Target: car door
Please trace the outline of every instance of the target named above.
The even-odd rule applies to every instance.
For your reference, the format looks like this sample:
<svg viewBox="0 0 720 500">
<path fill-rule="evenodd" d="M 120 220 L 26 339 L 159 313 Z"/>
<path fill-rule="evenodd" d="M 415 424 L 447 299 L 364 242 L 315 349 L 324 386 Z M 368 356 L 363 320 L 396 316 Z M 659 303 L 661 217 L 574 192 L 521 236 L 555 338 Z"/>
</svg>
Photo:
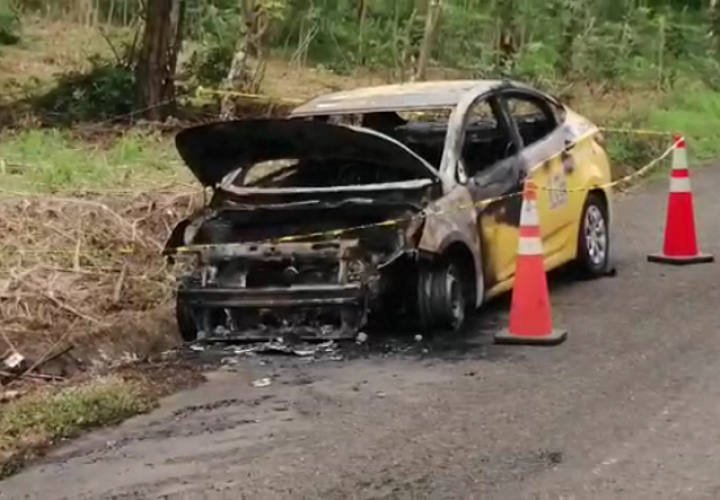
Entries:
<svg viewBox="0 0 720 500">
<path fill-rule="evenodd" d="M 574 245 L 571 228 L 574 218 L 570 196 L 576 194 L 567 192 L 572 183 L 571 157 L 565 153 L 566 145 L 566 138 L 559 125 L 557 118 L 549 102 L 540 95 L 532 92 L 518 89 L 507 89 L 500 94 L 500 104 L 509 115 L 512 125 L 520 136 L 522 144 L 519 156 L 522 162 L 527 165 L 528 175 L 539 188 L 537 201 L 546 268 L 553 268 L 562 262 L 570 245 Z"/>
<path fill-rule="evenodd" d="M 518 154 L 521 145 L 518 137 L 509 126 L 507 116 L 503 114 L 496 97 L 486 96 L 479 99 L 468 108 L 464 122 L 463 138 L 459 163 L 462 174 L 458 181 L 466 185 L 475 204 L 478 228 L 481 243 L 485 284 L 487 290 L 512 277 L 514 272 L 515 252 L 517 245 L 517 226 L 520 214 L 520 201 L 518 197 L 503 197 L 520 190 L 525 174 L 522 161 Z"/>
</svg>

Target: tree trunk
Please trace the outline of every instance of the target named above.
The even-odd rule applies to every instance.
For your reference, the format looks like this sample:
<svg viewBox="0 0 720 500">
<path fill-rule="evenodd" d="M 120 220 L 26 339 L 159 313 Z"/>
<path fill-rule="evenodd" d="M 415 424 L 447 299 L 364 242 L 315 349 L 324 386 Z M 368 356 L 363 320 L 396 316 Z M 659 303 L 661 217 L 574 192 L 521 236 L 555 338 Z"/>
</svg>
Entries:
<svg viewBox="0 0 720 500">
<path fill-rule="evenodd" d="M 720 7 L 718 4 L 718 0 L 710 0 L 709 7 L 709 19 L 710 23 L 709 30 L 709 36 L 711 43 L 711 49 L 716 59 L 720 53 Z"/>
<path fill-rule="evenodd" d="M 263 38 L 268 27 L 268 19 L 260 0 L 241 0 L 242 11 L 244 20 L 244 30 L 239 36 L 230 69 L 224 83 L 223 88 L 231 92 L 256 94 L 260 90 L 264 74 Z M 237 96 L 229 93 L 222 98 L 220 119 L 227 120 L 235 118 L 237 108 L 236 104 Z"/>
<path fill-rule="evenodd" d="M 429 0 L 426 6 L 425 19 L 425 26 L 415 73 L 414 80 L 426 80 L 427 68 L 433 46 L 438 23 L 442 7 L 441 0 Z"/>
<path fill-rule="evenodd" d="M 148 0 L 146 11 L 144 32 L 136 70 L 137 100 L 142 112 L 149 120 L 161 121 L 168 117 L 175 109 L 175 77 L 178 53 L 181 48 L 185 0 Z"/>
<path fill-rule="evenodd" d="M 516 43 L 515 0 L 506 0 L 497 5 L 498 10 L 499 28 L 497 43 L 497 66 L 501 74 L 505 76 L 509 76 L 515 64 L 515 60 L 517 51 Z"/>
<path fill-rule="evenodd" d="M 560 45 L 558 49 L 558 58 L 556 62 L 556 69 L 563 78 L 567 78 L 571 73 L 574 68 L 574 58 L 575 40 L 580 32 L 581 28 L 581 16 L 585 9 L 581 2 L 574 0 L 569 1 L 565 0 L 556 0 L 554 5 L 555 9 L 555 18 L 561 20 L 558 24 L 561 31 Z"/>
<path fill-rule="evenodd" d="M 370 0 L 360 0 L 358 17 L 359 29 L 358 52 L 358 60 L 360 65 L 364 65 L 366 63 L 365 56 L 365 32 Z"/>
</svg>

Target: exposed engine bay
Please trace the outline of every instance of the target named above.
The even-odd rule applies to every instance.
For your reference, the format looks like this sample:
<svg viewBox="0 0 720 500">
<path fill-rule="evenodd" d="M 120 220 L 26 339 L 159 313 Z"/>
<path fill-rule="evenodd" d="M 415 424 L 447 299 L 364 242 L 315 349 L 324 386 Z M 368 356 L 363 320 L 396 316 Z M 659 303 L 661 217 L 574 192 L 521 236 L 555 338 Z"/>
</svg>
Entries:
<svg viewBox="0 0 720 500">
<path fill-rule="evenodd" d="M 441 183 L 426 170 L 400 167 L 377 161 L 378 156 L 349 158 L 345 149 L 338 159 L 306 146 L 295 158 L 269 154 L 234 163 L 239 167 L 223 173 L 210 201 L 200 214 L 177 225 L 167 244 L 166 252 L 171 253 L 178 248 L 191 248 L 194 259 L 179 279 L 177 294 L 177 321 L 184 340 L 224 339 L 256 341 L 292 336 L 303 339 L 329 339 L 352 338 L 372 317 L 381 315 L 385 307 L 400 307 L 397 297 L 407 296 L 405 275 L 408 271 L 407 261 L 415 258 L 424 220 L 421 214 L 430 201 L 442 194 Z M 320 123 L 324 127 L 343 128 Z"/>
<path fill-rule="evenodd" d="M 177 297 L 194 317 L 191 322 L 202 325 L 198 335 L 239 335 L 260 339 L 291 332 L 302 337 L 340 338 L 352 336 L 365 325 L 371 310 L 378 310 L 387 297 L 393 294 L 392 285 L 397 262 L 415 249 L 422 219 L 414 217 L 421 211 L 408 203 L 388 203 L 366 200 L 346 203 L 320 202 L 319 206 L 257 207 L 253 209 L 234 206 L 209 211 L 195 228 L 188 226 L 185 232 L 185 244 L 208 246 L 198 253 L 197 268 L 183 279 Z M 393 219 L 399 221 L 391 226 L 378 227 L 373 224 Z M 337 228 L 362 228 L 333 235 Z"/>
</svg>

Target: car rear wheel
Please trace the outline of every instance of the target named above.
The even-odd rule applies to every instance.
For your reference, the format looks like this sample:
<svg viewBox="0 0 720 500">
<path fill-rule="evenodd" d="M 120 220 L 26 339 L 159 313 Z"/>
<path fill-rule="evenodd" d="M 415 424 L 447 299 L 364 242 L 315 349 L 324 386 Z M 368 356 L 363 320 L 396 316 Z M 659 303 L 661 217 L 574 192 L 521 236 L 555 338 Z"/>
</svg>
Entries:
<svg viewBox="0 0 720 500">
<path fill-rule="evenodd" d="M 435 330 L 443 332 L 455 332 L 461 330 L 465 323 L 468 306 L 467 288 L 463 280 L 465 279 L 460 272 L 460 267 L 451 260 L 447 259 L 437 263 L 429 263 L 422 265 L 418 273 L 417 299 L 420 325 L 423 330 L 430 332 Z"/>
<path fill-rule="evenodd" d="M 596 278 L 604 275 L 607 271 L 609 260 L 610 237 L 609 230 L 607 205 L 602 197 L 595 193 L 589 193 L 583 209 L 578 240 L 578 254 L 576 264 L 581 275 L 586 278 Z"/>
</svg>

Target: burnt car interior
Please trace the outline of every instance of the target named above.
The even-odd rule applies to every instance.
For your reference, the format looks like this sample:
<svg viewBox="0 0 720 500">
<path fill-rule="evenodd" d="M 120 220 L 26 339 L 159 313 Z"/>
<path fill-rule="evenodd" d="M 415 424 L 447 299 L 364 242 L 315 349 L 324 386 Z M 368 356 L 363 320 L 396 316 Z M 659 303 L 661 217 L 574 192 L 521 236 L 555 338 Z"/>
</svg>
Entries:
<svg viewBox="0 0 720 500">
<path fill-rule="evenodd" d="M 435 167 L 439 167 L 441 160 L 448 128 L 447 121 L 410 121 L 402 119 L 397 113 L 391 112 L 366 114 L 363 120 L 363 125 L 388 135 L 403 143 Z M 494 116 L 486 114 L 471 120 L 466 129 L 466 135 L 462 154 L 470 176 L 477 174 L 518 152 L 509 134 Z M 536 142 L 545 137 L 557 127 L 557 119 L 550 106 L 541 99 L 519 93 L 505 95 L 511 114 L 517 126 L 524 147 Z M 487 102 L 482 102 L 475 106 L 487 106 Z"/>
<path fill-rule="evenodd" d="M 560 110 L 554 110 L 549 103 L 539 98 L 522 94 L 514 93 L 508 93 L 502 96 L 513 119 L 516 123 L 523 142 L 523 146 L 526 147 L 544 138 L 556 129 L 559 125 L 559 119 Z"/>
</svg>

